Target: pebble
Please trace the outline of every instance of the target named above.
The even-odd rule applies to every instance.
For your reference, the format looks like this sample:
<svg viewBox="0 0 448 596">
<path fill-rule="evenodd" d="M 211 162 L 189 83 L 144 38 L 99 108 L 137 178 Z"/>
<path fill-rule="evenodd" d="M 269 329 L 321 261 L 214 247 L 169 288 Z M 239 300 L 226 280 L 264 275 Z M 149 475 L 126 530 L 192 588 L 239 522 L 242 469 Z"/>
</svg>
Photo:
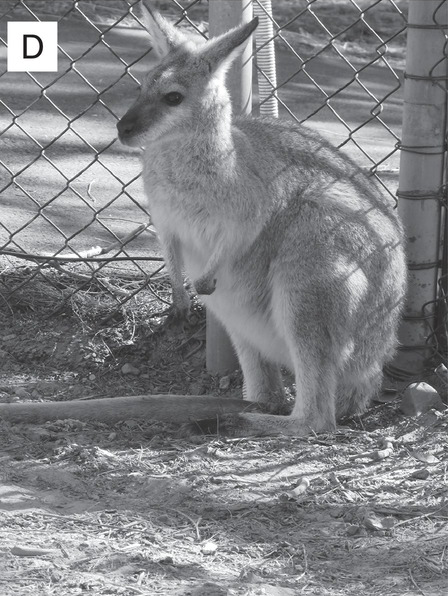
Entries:
<svg viewBox="0 0 448 596">
<path fill-rule="evenodd" d="M 411 475 L 411 477 L 417 479 L 426 480 L 430 475 L 430 473 L 428 469 L 425 468 L 414 471 Z"/>
<path fill-rule="evenodd" d="M 411 383 L 404 391 L 400 406 L 401 411 L 408 416 L 417 416 L 432 409 L 443 409 L 444 405 L 437 391 L 430 385 L 424 382 L 420 382 L 418 383 Z"/>
<path fill-rule="evenodd" d="M 202 383 L 198 382 L 195 382 L 190 385 L 189 389 L 189 393 L 192 395 L 201 395 L 205 394 L 206 390 Z"/>
<path fill-rule="evenodd" d="M 10 334 L 2 337 L 3 341 L 9 341 L 16 338 L 17 337 L 16 334 Z"/>
<path fill-rule="evenodd" d="M 25 389 L 22 387 L 18 387 L 14 388 L 14 393 L 17 397 L 25 399 L 28 399 L 30 396 L 29 392 Z"/>
<path fill-rule="evenodd" d="M 210 555 L 215 554 L 218 548 L 218 546 L 215 542 L 211 541 L 206 541 L 201 547 L 201 552 L 206 555 Z"/>
<path fill-rule="evenodd" d="M 126 363 L 121 367 L 121 371 L 123 375 L 132 375 L 136 376 L 140 374 L 140 370 L 136 367 L 129 363 Z"/>
<path fill-rule="evenodd" d="M 225 390 L 229 389 L 230 385 L 230 381 L 231 381 L 229 376 L 224 376 L 220 379 L 219 384 L 219 389 L 221 390 Z"/>
</svg>

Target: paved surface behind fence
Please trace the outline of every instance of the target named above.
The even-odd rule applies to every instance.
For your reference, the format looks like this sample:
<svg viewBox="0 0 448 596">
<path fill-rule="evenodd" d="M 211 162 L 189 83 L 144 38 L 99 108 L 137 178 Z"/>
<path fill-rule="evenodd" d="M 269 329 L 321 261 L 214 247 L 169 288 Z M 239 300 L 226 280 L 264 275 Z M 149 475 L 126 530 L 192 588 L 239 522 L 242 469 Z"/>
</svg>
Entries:
<svg viewBox="0 0 448 596">
<path fill-rule="evenodd" d="M 65 235 L 78 234 L 70 243 L 79 252 L 98 244 L 103 245 L 113 240 L 113 236 L 96 221 L 94 211 L 106 205 L 121 192 L 122 184 L 95 161 L 95 154 L 69 129 L 45 153 L 68 178 L 76 177 L 70 186 L 86 199 L 86 204 L 69 188 L 42 210 L 42 214 L 14 237 L 21 248 L 33 253 L 55 253 L 63 244 L 63 238 L 59 231 L 44 218 L 48 217 Z M 37 101 L 17 122 L 44 146 L 67 127 L 67 121 L 43 98 L 39 99 L 40 88 L 24 73 L 7 73 L 0 80 L 0 96 L 17 114 L 32 102 Z M 56 194 L 66 187 L 66 180 L 55 168 L 40 157 L 18 177 L 18 181 L 42 206 Z M 76 73 L 70 72 L 49 88 L 48 95 L 69 117 L 76 117 L 95 101 L 95 94 Z M 116 136 L 116 118 L 105 108 L 97 103 L 72 124 L 72 128 L 97 149 L 107 146 Z M 124 71 L 124 67 L 101 43 L 78 62 L 78 68 L 99 90 L 105 89 Z M 39 155 L 39 147 L 15 125 L 0 137 L 0 150 L 4 161 L 13 172 L 20 170 Z M 1 221 L 11 232 L 22 227 L 36 215 L 39 207 L 12 184 L 0 197 Z M 281 96 L 298 118 L 304 118 L 324 102 L 322 96 L 303 74 L 298 74 L 281 90 Z M 121 237 L 146 220 L 145 213 L 123 194 L 101 213 L 100 217 L 116 235 Z M 59 24 L 59 44 L 72 56 L 79 56 L 98 40 L 98 33 L 86 22 L 73 20 Z M 142 30 L 126 27 L 115 27 L 107 36 L 107 40 L 117 53 L 130 63 L 148 48 L 148 38 Z M 128 182 L 138 174 L 140 167 L 138 154 L 123 147 L 117 141 L 99 158 L 121 181 Z M 326 89 L 338 88 L 354 75 L 337 57 L 325 55 L 314 58 L 307 70 L 317 79 L 325 82 Z M 373 104 L 357 84 L 351 84 L 333 103 L 349 116 L 351 124 L 366 122 Z M 362 129 L 356 136 L 371 155 L 379 160 L 393 148 L 393 138 L 375 120 Z M 124 113 L 136 97 L 138 87 L 127 75 L 102 96 L 103 100 L 118 117 Z M 337 145 L 347 137 L 347 132 L 327 108 L 323 107 L 308 123 Z M 374 65 L 362 72 L 362 81 L 379 97 L 384 97 L 389 83 L 387 68 Z M 401 113 L 401 95 L 399 90 L 385 104 L 385 118 L 395 131 L 400 131 Z M 280 80 L 297 71 L 298 62 L 290 53 L 280 50 L 277 55 L 278 71 Z M 137 255 L 157 252 L 157 245 L 148 234 L 144 234 L 128 245 L 130 254 Z M 392 191 L 397 187 L 398 152 L 382 165 L 387 171 L 383 175 Z M 135 200 L 144 203 L 141 181 L 137 180 L 127 189 Z M 138 78 L 142 76 L 151 60 L 147 57 L 130 69 Z M 0 108 L 0 131 L 11 122 L 11 116 L 4 108 Z M 347 149 L 363 166 L 371 165 L 353 145 Z M 35 77 L 46 85 L 55 78 L 55 73 L 36 73 Z M 10 174 L 0 169 L 0 189 L 7 183 Z M 58 73 L 68 68 L 68 59 L 61 58 Z M 7 242 L 7 233 L 1 228 L 0 244 Z M 6 60 L 6 48 L 0 48 L 0 61 Z M 0 34 L 5 36 L 6 22 L 0 24 Z M 94 202 L 86 195 L 89 186 Z"/>
</svg>

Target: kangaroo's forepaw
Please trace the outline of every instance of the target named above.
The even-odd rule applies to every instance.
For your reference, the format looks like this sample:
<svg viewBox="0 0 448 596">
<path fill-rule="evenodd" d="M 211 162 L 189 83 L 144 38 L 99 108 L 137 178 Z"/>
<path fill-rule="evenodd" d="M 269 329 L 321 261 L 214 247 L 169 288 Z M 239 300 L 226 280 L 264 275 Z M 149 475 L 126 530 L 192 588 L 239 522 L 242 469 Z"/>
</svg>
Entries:
<svg viewBox="0 0 448 596">
<path fill-rule="evenodd" d="M 190 311 L 190 297 L 183 287 L 182 285 L 181 288 L 173 287 L 172 300 L 172 304 L 168 311 L 167 324 L 177 326 L 184 324 L 189 319 Z"/>
<path fill-rule="evenodd" d="M 209 277 L 202 277 L 194 282 L 194 286 L 198 295 L 210 295 L 214 292 L 216 288 L 216 284 L 217 280 L 213 278 Z"/>
</svg>

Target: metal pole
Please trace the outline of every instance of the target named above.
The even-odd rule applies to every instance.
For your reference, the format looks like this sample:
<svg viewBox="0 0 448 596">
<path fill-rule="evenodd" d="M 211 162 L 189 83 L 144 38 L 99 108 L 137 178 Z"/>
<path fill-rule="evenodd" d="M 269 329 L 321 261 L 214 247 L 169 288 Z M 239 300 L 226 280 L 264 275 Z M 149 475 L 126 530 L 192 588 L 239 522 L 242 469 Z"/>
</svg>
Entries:
<svg viewBox="0 0 448 596">
<path fill-rule="evenodd" d="M 395 363 L 404 373 L 414 377 L 422 374 L 434 348 L 428 340 L 434 324 L 439 254 L 441 206 L 440 193 L 443 182 L 446 120 L 446 100 L 444 56 L 445 38 L 443 28 L 446 23 L 446 11 L 437 11 L 441 0 L 410 0 L 409 5 L 404 93 L 402 140 L 398 198 L 398 208 L 406 228 L 409 275 L 409 288 L 403 321 L 399 332 L 400 350 Z"/>
<path fill-rule="evenodd" d="M 260 110 L 260 114 L 278 118 L 277 80 L 275 54 L 273 17 L 271 0 L 260 0 L 253 4 L 254 15 L 259 17 L 259 25 L 255 32 L 255 36 L 256 52 L 255 57 L 258 69 L 257 73 Z"/>
<path fill-rule="evenodd" d="M 206 340 L 206 362 L 207 370 L 212 373 L 221 373 L 238 369 L 238 360 L 229 338 L 225 330 L 216 318 L 211 313 L 207 311 Z M 235 62 L 227 76 L 227 86 L 231 95 L 234 113 L 250 114 L 252 107 L 252 63 L 251 59 L 252 49 L 249 41 L 241 56 Z M 242 22 L 249 22 L 252 17 L 252 0 L 209 0 L 209 33 L 210 37 L 216 36 L 234 27 Z"/>
</svg>

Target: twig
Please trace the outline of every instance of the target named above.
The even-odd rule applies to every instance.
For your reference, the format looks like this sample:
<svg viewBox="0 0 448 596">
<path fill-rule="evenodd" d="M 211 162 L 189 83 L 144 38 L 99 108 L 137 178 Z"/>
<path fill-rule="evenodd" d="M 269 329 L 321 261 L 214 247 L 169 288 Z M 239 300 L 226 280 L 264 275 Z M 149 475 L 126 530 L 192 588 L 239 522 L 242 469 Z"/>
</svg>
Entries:
<svg viewBox="0 0 448 596">
<path fill-rule="evenodd" d="M 188 360 L 190 358 L 198 352 L 204 347 L 204 341 L 199 340 L 199 342 L 198 346 L 189 351 L 184 357 L 184 360 Z"/>
<path fill-rule="evenodd" d="M 15 556 L 30 557 L 52 555 L 57 554 L 57 549 L 47 549 L 28 547 L 15 546 L 10 549 L 10 553 Z"/>
<path fill-rule="evenodd" d="M 443 507 L 442 507 L 437 510 L 429 513 L 426 513 L 414 516 L 409 519 L 398 521 L 395 525 L 394 523 L 394 528 L 419 519 L 428 518 L 428 519 L 444 509 Z"/>
<path fill-rule="evenodd" d="M 296 578 L 296 580 L 300 580 L 301 579 L 305 576 L 308 571 L 308 561 L 306 548 L 304 544 L 302 544 L 303 555 L 304 559 L 304 570 L 301 575 Z"/>
<path fill-rule="evenodd" d="M 175 512 L 189 520 L 192 523 L 195 530 L 197 540 L 198 540 L 200 543 L 201 539 L 199 528 L 199 524 L 203 517 L 199 517 L 197 521 L 195 522 L 190 516 L 179 510 L 175 508 L 167 508 Z"/>
<path fill-rule="evenodd" d="M 415 588 L 423 595 L 421 596 L 426 596 L 425 592 L 421 589 L 415 581 L 411 570 L 409 567 L 408 571 L 410 579 Z"/>
</svg>

